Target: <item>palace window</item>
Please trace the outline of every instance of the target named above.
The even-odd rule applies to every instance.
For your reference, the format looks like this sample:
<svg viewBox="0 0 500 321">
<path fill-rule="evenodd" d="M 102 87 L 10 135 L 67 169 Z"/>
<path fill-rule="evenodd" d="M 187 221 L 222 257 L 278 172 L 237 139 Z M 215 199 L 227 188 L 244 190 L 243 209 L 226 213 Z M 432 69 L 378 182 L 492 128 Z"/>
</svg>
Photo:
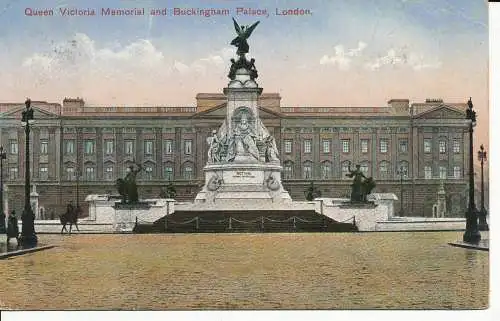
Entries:
<svg viewBox="0 0 500 321">
<path fill-rule="evenodd" d="M 9 143 L 9 148 L 10 154 L 18 154 L 18 142 L 15 140 L 10 140 Z"/>
<path fill-rule="evenodd" d="M 369 176 L 368 175 L 369 168 L 367 163 L 362 163 L 360 166 L 360 170 L 362 171 L 365 176 Z"/>
<path fill-rule="evenodd" d="M 330 179 L 331 177 L 331 163 L 326 161 L 322 163 L 322 178 L 325 179 Z"/>
<path fill-rule="evenodd" d="M 92 166 L 87 166 L 85 169 L 85 180 L 90 181 L 95 180 L 95 168 Z"/>
<path fill-rule="evenodd" d="M 361 153 L 368 153 L 368 140 L 366 139 L 361 139 L 360 143 L 361 147 Z"/>
<path fill-rule="evenodd" d="M 460 166 L 455 166 L 453 167 L 454 177 L 456 179 L 460 179 L 461 177 L 461 170 Z"/>
<path fill-rule="evenodd" d="M 186 180 L 191 180 L 193 176 L 193 170 L 191 166 L 189 165 L 187 166 L 185 166 L 183 174 L 183 178 Z"/>
<path fill-rule="evenodd" d="M 86 140 L 85 143 L 85 154 L 94 154 L 95 152 L 95 144 L 94 140 Z"/>
<path fill-rule="evenodd" d="M 40 154 L 43 155 L 47 155 L 48 153 L 48 141 L 46 140 L 41 140 L 40 143 Z"/>
<path fill-rule="evenodd" d="M 460 153 L 460 141 L 458 140 L 454 140 L 453 143 L 453 152 L 456 153 Z"/>
<path fill-rule="evenodd" d="M 192 151 L 192 140 L 185 140 L 184 143 L 184 151 L 186 155 L 191 155 Z"/>
<path fill-rule="evenodd" d="M 164 178 L 169 181 L 173 180 L 173 168 L 171 166 L 167 166 L 165 167 L 164 168 Z"/>
<path fill-rule="evenodd" d="M 341 139 L 342 151 L 344 153 L 349 153 L 350 149 L 350 141 L 347 139 L 343 139 L 342 141 Z"/>
<path fill-rule="evenodd" d="M 146 140 L 144 143 L 144 150 L 146 155 L 152 155 L 153 153 L 153 141 L 151 140 Z"/>
<path fill-rule="evenodd" d="M 48 169 L 47 164 L 40 164 L 39 171 L 39 179 L 42 180 L 48 180 Z"/>
<path fill-rule="evenodd" d="M 164 153 L 167 154 L 172 154 L 173 148 L 173 141 L 171 140 L 165 140 L 164 143 Z"/>
<path fill-rule="evenodd" d="M 125 154 L 128 155 L 133 155 L 134 153 L 134 141 L 132 140 L 126 140 L 125 143 Z"/>
<path fill-rule="evenodd" d="M 330 153 L 330 146 L 331 142 L 328 140 L 324 140 L 322 141 L 323 153 Z"/>
<path fill-rule="evenodd" d="M 439 153 L 441 154 L 445 154 L 446 152 L 446 141 L 442 140 L 440 140 L 439 143 Z"/>
<path fill-rule="evenodd" d="M 114 179 L 114 177 L 113 173 L 114 169 L 113 166 L 110 165 L 106 167 L 105 172 L 105 180 L 106 180 L 110 181 Z"/>
<path fill-rule="evenodd" d="M 409 172 L 409 166 L 408 162 L 404 161 L 402 161 L 397 169 L 397 174 L 400 178 L 401 173 L 399 172 L 402 172 L 404 178 L 408 178 Z"/>
<path fill-rule="evenodd" d="M 312 166 L 311 162 L 305 162 L 303 165 L 303 179 L 311 179 L 312 177 Z"/>
<path fill-rule="evenodd" d="M 408 151 L 408 140 L 404 139 L 406 140 L 400 140 L 399 143 L 399 149 L 401 153 L 407 153 Z"/>
<path fill-rule="evenodd" d="M 293 177 L 293 163 L 292 163 L 288 161 L 284 163 L 284 173 L 285 179 L 292 179 Z"/>
<path fill-rule="evenodd" d="M 312 148 L 312 144 L 311 140 L 304 140 L 304 153 L 311 153 Z"/>
<path fill-rule="evenodd" d="M 10 180 L 14 180 L 18 179 L 18 167 L 10 167 L 9 170 L 9 178 Z"/>
<path fill-rule="evenodd" d="M 75 169 L 72 167 L 67 167 L 66 170 L 66 180 L 71 181 L 75 179 Z"/>
<path fill-rule="evenodd" d="M 75 141 L 73 140 L 65 140 L 64 144 L 65 146 L 65 154 L 69 155 L 74 154 L 75 148 Z"/>
<path fill-rule="evenodd" d="M 447 168 L 444 166 L 440 166 L 439 169 L 439 175 L 440 179 L 446 179 L 447 177 Z"/>
<path fill-rule="evenodd" d="M 387 153 L 388 151 L 388 140 L 386 139 L 380 139 L 380 153 Z"/>
<path fill-rule="evenodd" d="M 153 168 L 151 166 L 147 166 L 145 169 L 145 179 L 147 180 L 151 180 L 153 177 Z"/>
<path fill-rule="evenodd" d="M 106 155 L 110 155 L 114 153 L 114 141 L 112 140 L 106 140 L 104 146 L 105 144 L 105 153 Z"/>
<path fill-rule="evenodd" d="M 424 178 L 427 179 L 432 179 L 432 167 L 430 166 L 425 166 L 424 169 Z"/>
<path fill-rule="evenodd" d="M 423 144 L 424 142 L 424 153 L 431 153 L 432 149 L 432 143 L 431 139 L 424 139 Z"/>
<path fill-rule="evenodd" d="M 292 153 L 292 141 L 290 140 L 285 140 L 285 153 Z"/>
<path fill-rule="evenodd" d="M 383 179 L 387 179 L 389 175 L 389 163 L 384 161 L 382 161 L 379 165 L 379 177 Z"/>
<path fill-rule="evenodd" d="M 341 169 L 342 173 L 341 175 L 342 175 L 341 179 L 350 179 L 345 175 L 348 174 L 349 174 L 349 163 L 350 162 L 346 161 L 342 163 Z"/>
</svg>

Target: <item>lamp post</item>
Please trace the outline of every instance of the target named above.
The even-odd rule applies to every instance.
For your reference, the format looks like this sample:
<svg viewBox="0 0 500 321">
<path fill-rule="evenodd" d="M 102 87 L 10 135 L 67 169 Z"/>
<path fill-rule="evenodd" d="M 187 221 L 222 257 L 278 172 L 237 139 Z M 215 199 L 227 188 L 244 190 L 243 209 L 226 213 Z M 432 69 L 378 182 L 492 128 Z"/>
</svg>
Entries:
<svg viewBox="0 0 500 321">
<path fill-rule="evenodd" d="M 29 148 L 30 138 L 30 130 L 34 120 L 34 111 L 31 107 L 31 100 L 28 98 L 25 102 L 26 109 L 22 113 L 22 126 L 24 127 L 26 139 L 25 140 L 25 201 L 24 208 L 21 219 L 22 221 L 22 228 L 21 235 L 18 242 L 23 245 L 36 245 L 38 240 L 35 230 L 34 223 L 35 216 L 30 203 L 30 152 Z"/>
<path fill-rule="evenodd" d="M 478 152 L 478 160 L 480 161 L 481 165 L 481 209 L 479 213 L 479 230 L 482 231 L 488 231 L 489 229 L 486 219 L 487 212 L 484 205 L 484 170 L 483 172 L 484 163 L 487 159 L 487 153 L 484 149 L 484 145 L 480 145 L 480 149 Z"/>
<path fill-rule="evenodd" d="M 406 167 L 400 166 L 399 171 L 398 169 L 397 173 L 400 177 L 400 216 L 403 216 L 403 179 L 408 173 L 408 171 Z"/>
<path fill-rule="evenodd" d="M 75 172 L 76 178 L 76 205 L 78 208 L 79 204 L 79 186 L 80 172 L 78 168 L 77 167 Z"/>
<path fill-rule="evenodd" d="M 3 148 L 3 146 L 0 146 L 0 233 L 4 233 L 6 232 L 5 221 L 6 217 L 4 211 L 3 190 L 3 162 L 6 158 L 6 153 Z"/>
<path fill-rule="evenodd" d="M 474 183 L 474 160 L 473 137 L 473 129 L 476 123 L 476 113 L 473 109 L 473 104 L 470 97 L 468 104 L 468 108 L 466 111 L 466 119 L 470 120 L 469 127 L 469 196 L 469 201 L 468 208 L 466 214 L 466 228 L 465 232 L 463 236 L 463 241 L 469 243 L 477 243 L 481 240 L 481 236 L 478 229 L 477 218 L 477 214 L 475 206 L 474 191 L 475 188 Z"/>
</svg>

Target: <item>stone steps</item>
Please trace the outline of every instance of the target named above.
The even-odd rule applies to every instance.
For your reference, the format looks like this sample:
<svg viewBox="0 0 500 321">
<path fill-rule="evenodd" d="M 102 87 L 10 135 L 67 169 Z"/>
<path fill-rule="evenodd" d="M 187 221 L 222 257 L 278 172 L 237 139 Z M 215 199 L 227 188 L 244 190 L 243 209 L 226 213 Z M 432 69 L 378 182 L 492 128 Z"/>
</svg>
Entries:
<svg viewBox="0 0 500 321">
<path fill-rule="evenodd" d="M 156 233 L 160 232 L 167 233 L 231 233 L 244 232 L 249 233 L 268 232 L 351 232 L 357 230 L 351 223 L 339 223 L 323 215 L 317 213 L 313 210 L 257 211 L 237 211 L 233 210 L 221 211 L 206 211 L 178 211 L 159 220 L 152 224 L 141 224 L 137 227 L 136 232 L 141 233 Z M 231 224 L 229 224 L 229 218 L 231 218 Z"/>
</svg>

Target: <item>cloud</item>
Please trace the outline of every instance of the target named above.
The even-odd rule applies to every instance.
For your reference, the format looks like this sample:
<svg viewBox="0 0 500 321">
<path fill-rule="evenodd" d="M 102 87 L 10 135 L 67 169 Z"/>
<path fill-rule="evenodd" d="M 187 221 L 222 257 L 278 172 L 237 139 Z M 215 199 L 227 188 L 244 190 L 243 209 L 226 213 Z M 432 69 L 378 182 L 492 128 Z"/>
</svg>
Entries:
<svg viewBox="0 0 500 321">
<path fill-rule="evenodd" d="M 43 53 L 35 53 L 24 59 L 22 66 L 33 71 L 47 70 L 53 72 L 60 69 L 67 71 L 70 66 L 79 68 L 84 67 L 92 67 L 98 70 L 120 69 L 124 70 L 131 69 L 155 69 L 159 67 L 167 70 L 172 68 L 183 72 L 194 71 L 199 71 L 203 68 L 214 66 L 220 67 L 226 64 L 233 55 L 234 50 L 230 48 L 224 48 L 214 53 L 188 63 L 175 60 L 170 61 L 161 50 L 160 50 L 149 40 L 141 39 L 124 46 L 119 45 L 116 49 L 103 47 L 99 48 L 96 43 L 85 34 L 77 33 L 72 40 L 64 42 L 54 45 L 51 51 Z"/>
<path fill-rule="evenodd" d="M 213 79 L 213 75 L 224 76 L 230 64 L 229 59 L 235 56 L 235 49 L 227 47 L 213 52 L 208 52 L 205 56 L 188 58 L 171 54 L 150 40 L 142 39 L 126 44 L 115 44 L 103 45 L 97 43 L 85 34 L 78 33 L 68 40 L 52 44 L 49 49 L 42 52 L 36 52 L 23 58 L 20 66 L 12 66 L 12 72 L 7 76 L 8 70 L 1 70 L 0 74 L 11 78 L 9 88 L 3 88 L 12 94 L 21 91 L 20 87 L 12 84 L 23 84 L 22 91 L 30 91 L 40 95 L 49 92 L 60 97 L 71 95 L 79 96 L 116 97 L 125 101 L 134 97 L 129 88 L 133 88 L 138 97 L 154 97 L 164 93 L 153 92 L 162 84 L 166 86 L 174 84 L 180 84 L 195 91 L 200 87 Z"/>
<path fill-rule="evenodd" d="M 367 47 L 367 44 L 361 41 L 360 41 L 357 48 L 348 49 L 347 51 L 343 48 L 345 47 L 341 44 L 334 47 L 335 51 L 335 55 L 331 56 L 325 55 L 321 58 L 319 63 L 322 65 L 332 65 L 336 66 L 341 70 L 348 70 L 350 67 L 352 61 L 352 57 L 359 57 L 362 55 L 362 51 Z"/>
<path fill-rule="evenodd" d="M 379 70 L 385 66 L 407 66 L 416 71 L 419 71 L 425 69 L 433 69 L 440 68 L 442 64 L 440 61 L 435 61 L 431 62 L 426 60 L 423 54 L 418 54 L 413 52 L 409 52 L 405 47 L 401 48 L 390 48 L 384 56 L 380 56 L 370 61 L 365 63 L 365 68 L 372 71 L 376 71 Z"/>
</svg>

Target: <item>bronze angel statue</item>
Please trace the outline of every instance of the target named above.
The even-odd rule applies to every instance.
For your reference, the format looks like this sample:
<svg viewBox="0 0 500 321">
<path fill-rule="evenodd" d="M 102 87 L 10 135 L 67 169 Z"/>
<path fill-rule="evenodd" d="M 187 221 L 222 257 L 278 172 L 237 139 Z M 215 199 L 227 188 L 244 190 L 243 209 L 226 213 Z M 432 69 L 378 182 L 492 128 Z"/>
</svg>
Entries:
<svg viewBox="0 0 500 321">
<path fill-rule="evenodd" d="M 232 40 L 230 44 L 236 47 L 237 47 L 237 53 L 240 57 L 241 56 L 249 52 L 249 46 L 247 40 L 250 36 L 253 31 L 260 22 L 260 21 L 255 22 L 255 23 L 250 26 L 245 26 L 241 25 L 240 27 L 233 16 L 233 21 L 234 25 L 237 35 L 237 37 Z"/>
</svg>

